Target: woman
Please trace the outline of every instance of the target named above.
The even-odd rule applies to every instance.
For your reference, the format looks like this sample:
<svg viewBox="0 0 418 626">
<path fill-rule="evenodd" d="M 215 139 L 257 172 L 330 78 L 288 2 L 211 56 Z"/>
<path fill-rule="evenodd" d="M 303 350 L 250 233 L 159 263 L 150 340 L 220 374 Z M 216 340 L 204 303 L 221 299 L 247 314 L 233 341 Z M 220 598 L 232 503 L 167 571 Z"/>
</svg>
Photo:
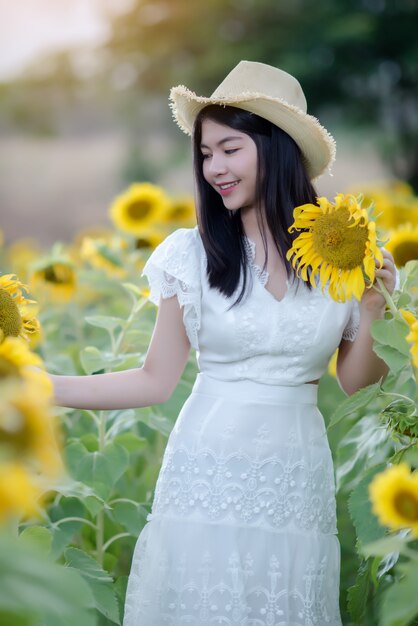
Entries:
<svg viewBox="0 0 418 626">
<path fill-rule="evenodd" d="M 333 465 L 322 414 L 317 409 L 317 384 L 336 348 L 340 348 L 337 368 L 340 385 L 349 394 L 387 375 L 387 367 L 372 350 L 370 323 L 384 315 L 385 301 L 375 289 L 367 289 L 360 303 L 337 303 L 319 289 L 312 289 L 298 279 L 284 256 L 292 241 L 288 231 L 294 206 L 317 200 L 312 181 L 333 163 L 335 149 L 333 139 L 316 119 L 306 114 L 306 101 L 297 79 L 268 65 L 243 61 L 233 69 L 210 98 L 199 97 L 182 86 L 171 89 L 171 104 L 176 121 L 184 131 L 192 134 L 197 195 L 197 227 L 174 231 L 153 252 L 144 268 L 151 290 L 150 299 L 159 306 L 156 324 L 143 368 L 91 377 L 53 377 L 57 402 L 65 406 L 108 409 L 146 406 L 166 401 L 176 389 L 192 347 L 196 350 L 200 373 L 170 435 L 157 482 L 152 510 L 137 542 L 127 589 L 124 626 L 179 626 L 183 624 L 340 626 L 339 599 L 340 548 L 337 536 Z M 391 293 L 396 282 L 393 258 L 384 250 L 384 266 L 376 271 Z"/>
</svg>

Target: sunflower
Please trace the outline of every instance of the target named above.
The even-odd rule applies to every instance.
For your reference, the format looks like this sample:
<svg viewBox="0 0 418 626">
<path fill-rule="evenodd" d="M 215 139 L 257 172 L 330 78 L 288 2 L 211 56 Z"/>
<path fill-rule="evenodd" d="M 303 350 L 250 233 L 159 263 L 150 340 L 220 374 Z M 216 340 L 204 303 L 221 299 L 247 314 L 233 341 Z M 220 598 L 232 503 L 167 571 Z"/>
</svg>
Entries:
<svg viewBox="0 0 418 626">
<path fill-rule="evenodd" d="M 167 215 L 170 208 L 170 201 L 163 189 L 150 183 L 138 183 L 132 185 L 122 194 L 116 197 L 110 208 L 110 216 L 115 226 L 124 231 L 137 236 L 141 237 L 143 232 L 154 225 L 167 222 Z"/>
<path fill-rule="evenodd" d="M 315 277 L 318 273 L 323 292 L 329 281 L 329 293 L 334 300 L 344 302 L 355 296 L 359 301 L 366 287 L 364 273 L 370 281 L 368 287 L 372 286 L 375 276 L 375 257 L 382 266 L 383 256 L 377 244 L 375 223 L 369 220 L 368 211 L 361 208 L 359 201 L 352 195 L 337 194 L 334 205 L 324 197 L 317 198 L 318 205 L 308 204 L 294 208 L 294 223 L 288 228 L 289 232 L 304 230 L 294 241 L 286 256 L 288 260 L 292 258 L 292 264 L 299 277 L 316 287 Z"/>
<path fill-rule="evenodd" d="M 412 529 L 415 535 L 418 536 L 418 472 L 411 473 L 409 467 L 405 462 L 398 465 L 394 465 L 375 476 L 369 486 L 369 494 L 372 505 L 372 510 L 378 518 L 380 523 L 394 529 L 408 528 Z"/>
<path fill-rule="evenodd" d="M 39 331 L 39 323 L 35 316 L 31 310 L 31 305 L 36 302 L 27 298 L 22 291 L 27 291 L 27 287 L 18 280 L 16 276 L 12 274 L 0 276 L 0 329 L 3 337 L 21 337 L 27 340 L 30 335 Z"/>
<path fill-rule="evenodd" d="M 67 257 L 60 258 L 48 258 L 40 261 L 34 265 L 29 277 L 29 282 L 31 289 L 35 293 L 49 301 L 58 302 L 67 302 L 72 299 L 76 289 L 77 281 L 77 277 L 74 265 Z"/>
<path fill-rule="evenodd" d="M 58 436 L 51 413 L 50 394 L 47 389 L 41 386 L 33 380 L 19 380 L 11 381 L 7 380 L 0 383 L 0 447 L 2 451 L 2 456 L 28 463 L 31 467 L 35 461 L 46 474 L 54 475 L 63 467 L 57 444 Z"/>
<path fill-rule="evenodd" d="M 122 262 L 120 253 L 121 247 L 117 242 L 111 240 L 109 241 L 85 237 L 82 242 L 80 250 L 80 256 L 83 261 L 87 261 L 93 268 L 105 270 L 109 275 L 121 278 L 126 277 L 127 271 Z"/>
<path fill-rule="evenodd" d="M 149 248 L 153 249 L 160 243 L 161 243 L 168 233 L 165 233 L 158 229 L 154 227 L 142 230 L 141 236 L 136 238 L 135 243 L 135 249 Z"/>
<path fill-rule="evenodd" d="M 385 245 L 386 249 L 393 255 L 397 268 L 403 267 L 409 260 L 418 260 L 418 226 L 409 223 L 400 226 L 399 228 L 392 230 L 388 233 L 389 240 Z"/>
<path fill-rule="evenodd" d="M 193 197 L 188 195 L 171 198 L 170 208 L 167 215 L 168 222 L 176 224 L 188 224 L 195 221 L 195 206 Z"/>
<path fill-rule="evenodd" d="M 43 363 L 40 357 L 29 350 L 27 343 L 18 338 L 12 337 L 8 337 L 1 342 L 2 336 L 0 334 L 0 381 L 4 381 L 7 379 L 18 379 L 31 380 L 40 386 L 44 392 L 52 396 L 53 390 L 53 386 L 47 374 L 42 371 Z"/>
<path fill-rule="evenodd" d="M 9 518 L 17 518 L 24 519 L 25 517 L 38 514 L 41 495 L 41 489 L 34 482 L 33 478 L 27 469 L 18 462 L 10 462 L 0 464 L 0 522 L 5 521 Z"/>
</svg>

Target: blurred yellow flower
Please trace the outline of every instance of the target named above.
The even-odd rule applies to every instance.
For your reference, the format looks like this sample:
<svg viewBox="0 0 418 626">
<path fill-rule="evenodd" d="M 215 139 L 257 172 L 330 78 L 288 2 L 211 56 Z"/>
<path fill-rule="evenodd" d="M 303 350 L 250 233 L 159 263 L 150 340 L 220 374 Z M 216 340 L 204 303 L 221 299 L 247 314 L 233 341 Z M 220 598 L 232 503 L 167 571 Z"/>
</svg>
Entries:
<svg viewBox="0 0 418 626">
<path fill-rule="evenodd" d="M 14 274 L 0 276 L 0 329 L 4 337 L 21 337 L 27 340 L 30 334 L 35 333 L 39 330 L 39 322 L 31 310 L 31 306 L 35 301 L 27 298 L 23 292 L 28 290 L 27 286 L 20 282 Z"/>
<path fill-rule="evenodd" d="M 37 241 L 30 238 L 23 238 L 25 239 L 20 239 L 7 247 L 7 256 L 8 262 L 13 272 L 20 277 L 23 281 L 28 281 L 29 270 L 30 264 L 40 258 L 42 254 L 42 250 Z"/>
<path fill-rule="evenodd" d="M 149 228 L 143 230 L 140 237 L 137 237 L 135 241 L 135 249 L 149 248 L 153 249 L 166 238 L 166 233 L 156 228 Z"/>
<path fill-rule="evenodd" d="M 400 309 L 401 314 L 409 326 L 410 330 L 409 334 L 406 336 L 406 340 L 411 343 L 410 350 L 412 356 L 412 360 L 415 368 L 418 369 L 418 321 L 413 314 L 409 311 L 402 309 Z"/>
<path fill-rule="evenodd" d="M 374 477 L 369 486 L 369 494 L 372 505 L 372 509 L 381 524 L 387 526 L 393 530 L 405 528 L 410 528 L 418 537 L 418 472 L 411 473 L 409 467 L 405 462 L 398 465 L 394 465 L 385 470 Z"/>
<path fill-rule="evenodd" d="M 49 389 L 36 379 L 11 382 L 6 380 L 0 383 L 0 447 L 2 454 L 2 458 L 17 460 L 21 463 L 26 463 L 32 467 L 38 466 L 42 471 L 51 476 L 57 474 L 63 467 L 58 444 L 58 432 L 51 411 L 51 394 Z"/>
<path fill-rule="evenodd" d="M 110 208 L 110 216 L 115 226 L 123 231 L 130 233 L 138 237 L 142 237 L 143 232 L 157 224 L 163 224 L 167 222 L 167 217 L 170 206 L 170 202 L 168 197 L 162 188 L 150 183 L 139 183 L 131 185 L 123 194 L 116 197 Z"/>
<path fill-rule="evenodd" d="M 388 233 L 389 241 L 385 243 L 385 248 L 394 256 L 395 263 L 398 268 L 403 267 L 409 260 L 418 260 L 418 225 L 404 224 Z"/>
<path fill-rule="evenodd" d="M 87 261 L 93 268 L 105 270 L 109 275 L 122 278 L 127 275 L 127 271 L 122 262 L 120 255 L 120 246 L 117 250 L 116 241 L 112 246 L 112 241 L 107 241 L 99 239 L 92 239 L 86 236 L 82 242 L 80 250 L 80 256 L 83 261 Z"/>
<path fill-rule="evenodd" d="M 30 351 L 28 344 L 21 339 L 13 337 L 8 337 L 2 341 L 0 335 L 0 381 L 17 378 L 31 380 L 42 388 L 43 392 L 52 396 L 53 390 L 53 386 L 46 372 L 42 371 L 43 365 L 42 359 L 36 354 Z"/>
<path fill-rule="evenodd" d="M 363 186 L 361 190 L 357 188 L 350 189 L 350 193 L 357 195 L 360 191 L 364 194 L 363 206 L 366 207 L 373 203 L 375 210 L 377 226 L 386 230 L 395 229 L 401 225 L 409 222 L 414 225 L 418 225 L 418 199 L 414 194 L 414 190 L 406 181 L 394 180 L 385 183 Z"/>
<path fill-rule="evenodd" d="M 34 482 L 33 478 L 27 468 L 16 462 L 0 463 L 0 522 L 7 521 L 8 518 L 15 518 L 24 519 L 29 516 L 36 515 L 39 509 L 41 490 Z"/>
<path fill-rule="evenodd" d="M 55 260 L 50 258 L 39 262 L 34 267 L 30 273 L 29 282 L 32 291 L 40 298 L 57 303 L 71 300 L 75 292 L 77 284 L 77 277 L 74 265 L 69 259 L 63 258 Z"/>
<path fill-rule="evenodd" d="M 172 223 L 178 226 L 183 224 L 188 225 L 196 222 L 196 216 L 194 200 L 192 196 L 188 195 L 181 195 L 183 196 L 172 197 L 170 201 L 170 206 L 167 217 L 168 222 Z"/>
<path fill-rule="evenodd" d="M 367 286 L 371 287 L 375 276 L 375 258 L 382 266 L 383 256 L 377 244 L 375 223 L 369 219 L 368 213 L 353 195 L 337 194 L 334 205 L 324 197 L 318 197 L 318 205 L 307 204 L 294 208 L 294 223 L 288 228 L 289 232 L 304 230 L 294 241 L 286 256 L 288 260 L 292 258 L 292 264 L 301 278 L 316 287 L 315 275 L 319 277 L 323 291 L 329 280 L 329 293 L 334 300 L 343 302 L 355 296 L 359 301 L 366 287 L 363 271 L 371 283 Z"/>
<path fill-rule="evenodd" d="M 337 348 L 332 356 L 328 364 L 328 373 L 335 378 L 336 378 L 337 374 L 337 370 L 336 368 L 337 364 L 338 350 Z"/>
</svg>

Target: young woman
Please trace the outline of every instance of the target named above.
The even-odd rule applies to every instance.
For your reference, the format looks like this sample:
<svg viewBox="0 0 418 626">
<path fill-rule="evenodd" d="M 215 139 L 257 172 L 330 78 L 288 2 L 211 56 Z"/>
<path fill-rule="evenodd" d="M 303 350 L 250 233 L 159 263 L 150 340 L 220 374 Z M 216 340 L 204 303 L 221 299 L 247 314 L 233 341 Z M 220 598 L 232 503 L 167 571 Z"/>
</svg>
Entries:
<svg viewBox="0 0 418 626">
<path fill-rule="evenodd" d="M 295 206 L 317 201 L 313 182 L 334 160 L 334 140 L 314 117 L 307 115 L 304 94 L 295 77 L 265 64 L 242 61 L 233 69 L 210 98 L 199 97 L 182 86 L 171 89 L 171 104 L 176 121 L 185 132 L 192 134 L 196 185 L 197 227 L 175 231 L 153 251 L 143 271 L 150 283 L 150 300 L 159 305 L 155 328 L 143 367 L 129 371 L 86 377 L 52 376 L 58 405 L 100 409 L 150 406 L 168 400 L 182 375 L 191 347 L 196 350 L 199 373 L 168 440 L 150 514 L 136 545 L 127 591 L 124 626 L 200 625 L 209 624 L 251 626 L 340 626 L 339 597 L 340 548 L 337 536 L 333 464 L 323 418 L 317 407 L 317 384 L 335 350 L 339 346 L 338 379 L 347 395 L 387 375 L 387 367 L 373 352 L 370 323 L 384 314 L 385 301 L 375 289 L 368 289 L 360 302 L 337 303 L 319 289 L 312 289 L 296 277 L 285 255 L 292 242 L 289 232 Z M 384 266 L 376 272 L 391 293 L 395 285 L 395 270 L 392 256 L 384 250 Z"/>
</svg>

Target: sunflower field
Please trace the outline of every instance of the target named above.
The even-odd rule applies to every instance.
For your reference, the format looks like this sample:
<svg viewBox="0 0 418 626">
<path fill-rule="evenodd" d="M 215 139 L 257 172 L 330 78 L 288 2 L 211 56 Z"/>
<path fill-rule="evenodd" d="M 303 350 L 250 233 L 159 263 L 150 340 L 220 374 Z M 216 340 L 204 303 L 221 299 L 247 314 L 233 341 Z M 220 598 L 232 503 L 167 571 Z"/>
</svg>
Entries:
<svg viewBox="0 0 418 626">
<path fill-rule="evenodd" d="M 174 229 L 195 226 L 195 208 L 190 196 L 172 198 L 159 186 L 143 182 L 132 185 L 113 201 L 109 211 L 112 227 L 79 232 L 71 244 L 56 244 L 48 252 L 26 239 L 0 247 L 0 626 L 102 626 L 122 623 L 125 590 L 134 546 L 149 512 L 166 442 L 181 407 L 192 388 L 198 368 L 192 351 L 178 387 L 168 402 L 156 406 L 127 410 L 97 411 L 54 407 L 51 381 L 45 373 L 71 375 L 97 374 L 142 366 L 154 326 L 156 309 L 148 300 L 149 290 L 141 271 L 151 251 Z M 364 196 L 363 207 L 374 203 L 380 237 L 394 257 L 399 271 L 399 283 L 387 307 L 386 317 L 373 323 L 374 350 L 391 367 L 387 378 L 346 398 L 335 379 L 335 356 L 319 386 L 319 406 L 325 418 L 335 465 L 339 535 L 341 546 L 341 613 L 345 625 L 403 626 L 418 620 L 418 422 L 417 399 L 418 346 L 418 200 L 410 187 L 399 180 L 384 187 L 350 190 Z"/>
</svg>

